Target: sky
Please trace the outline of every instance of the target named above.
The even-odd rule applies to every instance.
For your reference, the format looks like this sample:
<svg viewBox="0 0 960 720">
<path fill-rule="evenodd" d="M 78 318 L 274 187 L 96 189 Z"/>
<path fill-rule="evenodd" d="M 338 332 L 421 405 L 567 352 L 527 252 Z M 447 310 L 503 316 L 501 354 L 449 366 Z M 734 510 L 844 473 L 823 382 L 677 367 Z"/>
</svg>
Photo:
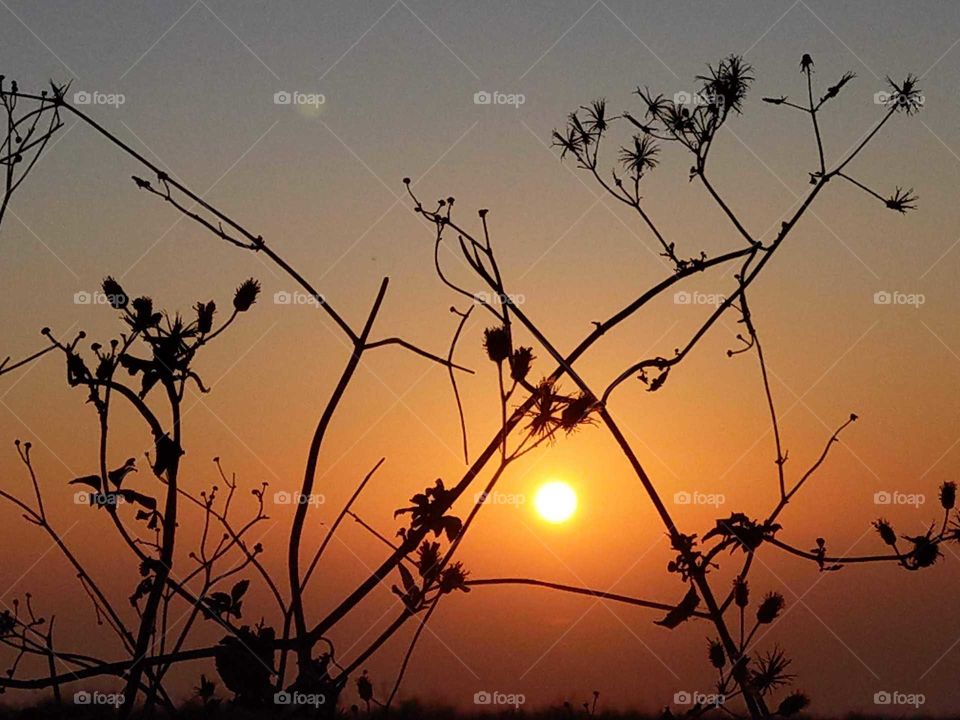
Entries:
<svg viewBox="0 0 960 720">
<path fill-rule="evenodd" d="M 310 280 L 352 325 L 360 326 L 385 275 L 391 283 L 374 335 L 396 335 L 443 354 L 456 327 L 452 296 L 433 273 L 432 232 L 414 214 L 402 177 L 425 199 L 453 196 L 465 223 L 484 207 L 507 286 L 559 349 L 570 350 L 592 327 L 670 273 L 649 231 L 549 145 L 551 134 L 576 107 L 603 96 L 612 110 L 642 112 L 637 86 L 672 95 L 691 91 L 707 64 L 738 52 L 753 66 L 756 82 L 742 114 L 729 120 L 713 151 L 710 177 L 753 233 L 768 241 L 808 187 L 817 152 L 807 118 L 759 98 L 806 93 L 799 58 L 810 52 L 821 91 L 850 69 L 857 76 L 821 121 L 828 164 L 854 146 L 884 113 L 874 95 L 909 72 L 919 75 L 925 106 L 915 118 L 898 114 L 849 169 L 882 194 L 913 187 L 918 211 L 901 216 L 849 185 L 832 182 L 765 270 L 751 294 L 794 479 L 816 460 L 830 434 L 852 411 L 861 417 L 784 514 L 781 539 L 806 548 L 823 536 L 832 552 L 883 552 L 870 523 L 884 515 L 904 534 L 919 534 L 941 517 L 935 489 L 960 471 L 960 329 L 958 325 L 960 130 L 960 10 L 951 3 L 917 2 L 431 2 L 26 2 L 0 1 L 0 72 L 31 91 L 54 79 L 95 100 L 87 112 L 130 146 L 259 235 Z M 41 348 L 40 327 L 107 340 L 121 329 L 109 307 L 80 301 L 108 275 L 173 312 L 212 298 L 226 308 L 235 286 L 251 275 L 263 282 L 262 298 L 199 362 L 210 394 L 187 394 L 183 482 L 198 492 L 216 481 L 215 455 L 247 490 L 268 481 L 269 493 L 297 488 L 314 424 L 350 351 L 331 321 L 311 305 L 277 301 L 298 288 L 266 260 L 219 241 L 131 183 L 143 168 L 70 116 L 13 202 L 0 232 L 2 356 L 21 357 Z M 584 701 L 599 689 L 604 707 L 659 709 L 677 693 L 709 690 L 705 624 L 665 630 L 651 611 L 535 589 L 495 587 L 445 598 L 417 648 L 401 695 L 472 708 L 476 691 L 523 693 L 531 706 Z M 821 575 L 813 564 L 768 550 L 759 556 L 752 588 L 784 593 L 788 610 L 758 647 L 783 646 L 816 711 L 913 712 L 913 707 L 875 705 L 876 692 L 924 695 L 923 712 L 946 715 L 960 704 L 954 669 L 960 653 L 960 616 L 953 611 L 960 547 L 952 546 L 935 568 L 922 573 L 871 565 Z M 594 426 L 532 453 L 510 469 L 499 489 L 527 500 L 545 480 L 564 479 L 580 496 L 572 521 L 550 526 L 526 502 L 485 507 L 459 555 L 473 578 L 524 576 L 676 603 L 685 589 L 664 570 L 671 553 L 652 505 L 603 428 Z M 609 405 L 685 531 L 703 533 L 717 517 L 736 511 L 763 516 L 776 501 L 775 453 L 755 356 L 725 357 L 739 329 L 731 315 L 716 327 L 656 394 L 628 381 Z M 401 525 L 392 512 L 438 476 L 455 483 L 464 470 L 456 411 L 445 369 L 392 348 L 365 357 L 319 456 L 322 503 L 308 516 L 307 545 L 314 548 L 357 482 L 382 456 L 387 459 L 355 507 L 362 519 L 390 538 Z M 96 417 L 80 392 L 66 387 L 62 359 L 52 356 L 0 379 L 0 473 L 4 489 L 31 492 L 12 441 L 32 440 L 37 470 L 55 523 L 123 607 L 137 571 L 102 514 L 77 510 L 66 482 L 96 470 Z M 30 592 L 65 646 L 88 646 L 94 619 L 66 564 L 14 508 L 0 506 L 0 602 Z M 669 295 L 604 339 L 577 367 L 600 387 L 639 357 L 671 354 L 713 309 L 703 300 L 732 286 L 729 273 L 713 272 L 686 281 L 690 304 Z M 700 185 L 688 182 L 689 159 L 670 146 L 643 187 L 645 207 L 684 255 L 737 248 L 740 239 Z M 384 545 L 350 521 L 337 536 L 308 597 L 308 614 L 317 619 L 384 557 Z M 481 313 L 473 314 L 456 357 L 478 373 L 461 381 L 472 452 L 485 445 L 499 425 L 494 368 L 483 356 Z M 339 655 L 349 658 L 390 621 L 397 601 L 384 584 L 334 633 Z M 268 565 L 281 576 L 291 508 L 274 504 L 261 530 Z M 378 694 L 390 689 L 410 628 L 367 664 Z M 141 455 L 149 437 L 129 415 L 113 431 L 115 460 Z M 719 495 L 718 505 L 677 504 L 678 493 Z M 877 505 L 877 492 L 918 496 L 916 504 Z M 246 605 L 270 611 L 268 594 L 255 584 Z M 513 95 L 514 104 L 478 104 L 476 93 Z M 176 677 L 185 692 L 203 669 L 195 664 Z M 185 527 L 178 561 L 188 568 L 192 530 Z M 92 642 L 109 659 L 120 650 L 105 636 Z M 912 304 L 878 302 L 884 295 L 917 296 Z M 215 642 L 217 631 L 205 626 L 193 642 Z M 535 373 L 552 370 L 540 348 Z"/>
</svg>

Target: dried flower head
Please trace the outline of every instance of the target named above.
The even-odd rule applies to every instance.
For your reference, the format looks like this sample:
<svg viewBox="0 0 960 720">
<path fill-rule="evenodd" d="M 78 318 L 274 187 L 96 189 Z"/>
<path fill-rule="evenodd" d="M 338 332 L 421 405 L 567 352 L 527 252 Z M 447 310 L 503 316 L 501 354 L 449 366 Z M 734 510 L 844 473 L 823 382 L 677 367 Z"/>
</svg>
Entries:
<svg viewBox="0 0 960 720">
<path fill-rule="evenodd" d="M 125 309 L 128 305 L 128 297 L 118 282 L 112 276 L 107 276 L 103 281 L 102 286 L 103 292 L 111 306 L 115 309 Z"/>
<path fill-rule="evenodd" d="M 509 359 L 511 378 L 519 383 L 525 380 L 531 368 L 534 357 L 532 354 L 532 348 L 528 347 L 520 347 L 512 353 Z"/>
<path fill-rule="evenodd" d="M 484 331 L 484 346 L 490 360 L 499 364 L 503 362 L 509 358 L 511 354 L 511 347 L 510 334 L 506 327 L 499 326 L 488 328 Z"/>
<path fill-rule="evenodd" d="M 917 86 L 918 78 L 912 74 L 908 74 L 904 81 L 899 85 L 887 76 L 887 82 L 890 88 L 889 97 L 886 104 L 909 115 L 917 113 L 923 106 L 925 99 Z"/>
<path fill-rule="evenodd" d="M 784 717 L 788 717 L 798 713 L 805 709 L 810 703 L 809 699 L 805 694 L 800 691 L 794 691 L 781 701 L 776 714 Z"/>
<path fill-rule="evenodd" d="M 848 71 L 843 74 L 836 84 L 830 86 L 825 94 L 820 100 L 821 104 L 837 96 L 842 88 L 849 82 L 856 77 L 855 73 Z"/>
<path fill-rule="evenodd" d="M 561 148 L 561 160 L 569 153 L 578 158 L 584 147 L 583 136 L 571 123 L 566 129 L 564 134 L 557 130 L 553 130 L 553 146 Z"/>
<path fill-rule="evenodd" d="M 441 560 L 439 552 L 439 543 L 424 540 L 418 550 L 418 554 L 417 565 L 419 574 L 429 584 L 435 579 L 440 569 L 440 564 Z"/>
<path fill-rule="evenodd" d="M 739 577 L 734 580 L 734 602 L 738 607 L 743 608 L 747 606 L 749 602 L 749 588 L 747 580 L 741 577 Z"/>
<path fill-rule="evenodd" d="M 942 507 L 947 510 L 953 509 L 956 502 L 956 496 L 957 486 L 955 482 L 947 481 L 942 484 L 939 491 L 939 497 Z"/>
<path fill-rule="evenodd" d="M 782 595 L 776 592 L 769 592 L 763 599 L 757 611 L 757 622 L 761 624 L 768 624 L 778 617 L 785 605 L 785 601 Z"/>
<path fill-rule="evenodd" d="M 696 77 L 704 82 L 701 94 L 707 98 L 725 111 L 732 110 L 740 114 L 742 107 L 742 103 L 746 96 L 754 77 L 751 73 L 752 67 L 737 55 L 731 55 L 719 63 L 717 67 L 708 66 L 709 75 Z"/>
<path fill-rule="evenodd" d="M 898 186 L 893 195 L 885 200 L 886 207 L 904 214 L 909 210 L 915 209 L 918 197 L 913 194 L 913 189 L 905 190 Z"/>
<path fill-rule="evenodd" d="M 927 534 L 912 537 L 904 536 L 904 539 L 909 541 L 913 544 L 913 548 L 909 554 L 907 561 L 907 566 L 909 569 L 916 570 L 932 566 L 942 555 L 937 542 L 931 538 L 931 530 Z"/>
<path fill-rule="evenodd" d="M 581 394 L 567 403 L 561 412 L 560 417 L 560 426 L 569 433 L 573 431 L 583 424 L 591 424 L 592 421 L 589 416 L 595 405 L 593 397 L 589 395 Z"/>
<path fill-rule="evenodd" d="M 585 112 L 587 116 L 583 123 L 587 130 L 592 133 L 601 134 L 607 130 L 609 126 L 606 114 L 606 103 L 605 99 L 601 98 L 594 101 L 588 106 L 582 108 Z"/>
<path fill-rule="evenodd" d="M 896 534 L 891 525 L 886 519 L 882 518 L 874 521 L 873 525 L 880 535 L 883 542 L 892 547 L 896 545 L 897 538 Z"/>
<path fill-rule="evenodd" d="M 787 669 L 792 662 L 781 648 L 777 646 L 757 660 L 756 669 L 752 671 L 751 676 L 752 684 L 763 696 L 781 686 L 788 684 L 794 679 L 795 675 L 788 673 Z"/>
<path fill-rule="evenodd" d="M 251 278 L 242 283 L 237 289 L 233 301 L 234 308 L 238 312 L 246 312 L 255 303 L 261 289 L 258 280 Z"/>
<path fill-rule="evenodd" d="M 658 163 L 657 156 L 660 150 L 653 138 L 647 135 L 633 135 L 632 146 L 621 148 L 619 156 L 624 168 L 637 177 L 642 176 L 646 170 L 652 170 Z"/>
<path fill-rule="evenodd" d="M 440 576 L 439 587 L 440 594 L 444 594 L 459 590 L 465 592 L 470 592 L 470 588 L 465 584 L 468 573 L 464 570 L 461 562 L 456 562 L 443 570 Z"/>
<path fill-rule="evenodd" d="M 726 657 L 723 646 L 720 641 L 716 639 L 709 640 L 708 651 L 708 657 L 713 667 L 720 669 L 724 667 L 726 663 Z"/>
</svg>

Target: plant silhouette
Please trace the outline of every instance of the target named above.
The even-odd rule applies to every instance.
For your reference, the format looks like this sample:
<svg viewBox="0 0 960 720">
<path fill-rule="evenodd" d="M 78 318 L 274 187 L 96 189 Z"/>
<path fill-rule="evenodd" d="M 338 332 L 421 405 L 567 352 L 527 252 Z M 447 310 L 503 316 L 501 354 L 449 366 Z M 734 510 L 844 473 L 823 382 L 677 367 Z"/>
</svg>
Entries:
<svg viewBox="0 0 960 720">
<path fill-rule="evenodd" d="M 448 370 L 459 412 L 467 468 L 459 479 L 435 479 L 393 515 L 404 524 L 392 538 L 353 512 L 354 503 L 385 460 L 378 461 L 358 485 L 305 566 L 303 540 L 310 503 L 297 503 L 286 546 L 285 579 L 274 578 L 261 561 L 263 545 L 249 542 L 250 530 L 263 521 L 265 484 L 251 490 L 258 506 L 251 518 L 239 519 L 232 503 L 240 482 L 215 459 L 220 484 L 195 495 L 180 484 L 180 461 L 191 446 L 180 408 L 188 386 L 207 393 L 201 374 L 202 350 L 255 308 L 261 285 L 253 278 L 240 283 L 229 305 L 200 299 L 188 315 L 158 310 L 149 296 L 132 297 L 110 276 L 101 287 L 122 325 L 115 338 L 86 346 L 83 331 L 65 339 L 44 328 L 45 346 L 32 356 L 0 366 L 3 375 L 53 352 L 63 355 L 68 387 L 79 389 L 96 411 L 100 467 L 68 483 L 83 489 L 100 520 L 138 561 L 139 576 L 130 579 L 129 611 L 107 595 L 48 519 L 29 442 L 15 444 L 34 498 L 1 488 L 0 495 L 53 541 L 73 568 L 99 622 L 117 636 L 125 657 L 111 661 L 61 649 L 54 642 L 53 626 L 35 613 L 31 596 L 0 615 L 0 640 L 15 656 L 0 689 L 54 689 L 89 678 L 113 677 L 123 684 L 122 717 L 159 706 L 176 709 L 163 681 L 173 666 L 207 660 L 196 689 L 197 701 L 208 710 L 222 704 L 215 692 L 224 687 L 238 706 L 267 707 L 291 695 L 320 698 L 316 713 L 332 715 L 351 677 L 368 714 L 376 705 L 391 708 L 418 640 L 444 596 L 486 586 L 521 584 L 656 610 L 655 625 L 680 633 L 689 622 L 711 628 L 705 660 L 716 670 L 716 695 L 752 718 L 793 715 L 807 708 L 808 696 L 792 687 L 791 661 L 784 648 L 761 650 L 753 643 L 758 631 L 784 615 L 785 599 L 749 578 L 756 554 L 782 552 L 810 561 L 824 573 L 863 563 L 889 563 L 914 572 L 937 564 L 943 543 L 960 539 L 954 483 L 939 488 L 943 517 L 921 536 L 899 535 L 885 519 L 875 521 L 881 552 L 867 556 L 834 555 L 823 537 L 809 551 L 782 540 L 782 513 L 828 459 L 829 451 L 858 416 L 846 413 L 813 465 L 795 474 L 789 468 L 760 338 L 748 299 L 755 281 L 820 195 L 842 183 L 880 201 L 884 208 L 903 214 L 917 207 L 912 188 L 882 194 L 847 168 L 891 122 L 917 113 L 923 103 L 914 75 L 890 84 L 889 105 L 871 132 L 837 161 L 827 162 L 821 125 L 831 102 L 856 78 L 846 71 L 816 99 L 813 57 L 804 54 L 800 63 L 804 99 L 781 95 L 762 98 L 779 111 L 800 112 L 810 120 L 816 155 L 808 192 L 767 243 L 754 235 L 711 180 L 708 164 L 723 127 L 743 111 L 755 71 L 739 56 L 728 56 L 698 76 L 699 90 L 687 103 L 638 87 L 639 111 L 612 114 L 602 98 L 578 108 L 552 136 L 562 161 L 573 162 L 617 202 L 630 209 L 657 241 L 671 272 L 595 327 L 565 355 L 507 289 L 497 260 L 489 211 L 481 208 L 473 222 L 461 221 L 454 197 L 422 202 L 409 179 L 404 180 L 414 211 L 434 231 L 433 264 L 437 277 L 466 309 L 451 308 L 458 320 L 448 349 L 434 352 L 397 336 L 373 338 L 390 282 L 384 277 L 362 327 L 354 327 L 262 237 L 173 178 L 64 98 L 64 88 L 33 95 L 0 80 L 0 96 L 9 118 L 2 154 L 8 177 L 0 215 L 65 115 L 70 113 L 143 167 L 134 185 L 237 249 L 261 255 L 313 296 L 351 347 L 349 356 L 313 432 L 298 493 L 306 498 L 316 491 L 318 462 L 329 428 L 365 354 L 383 348 L 399 349 Z M 492 491 L 519 457 L 548 450 L 558 436 L 579 431 L 608 432 L 640 482 L 669 537 L 673 555 L 665 571 L 676 580 L 676 597 L 659 602 L 531 578 L 473 578 L 456 553 Z M 607 405 L 613 392 L 636 379 L 650 392 L 661 392 L 686 357 L 727 314 L 743 327 L 727 357 L 755 356 L 775 439 L 777 502 L 771 510 L 739 509 L 697 533 L 682 529 Z M 589 384 L 577 370 L 578 363 L 602 338 L 693 275 L 734 267 L 733 289 L 671 356 L 639 357 L 601 387 Z M 690 162 L 688 178 L 703 187 L 739 237 L 739 245 L 715 257 L 666 237 L 645 204 L 640 188 L 665 165 L 661 148 L 677 146 Z M 348 515 L 386 546 L 382 562 L 320 618 L 304 605 L 304 594 L 332 538 Z M 493 370 L 500 414 L 498 430 L 471 459 L 458 382 L 473 371 L 453 361 L 467 319 L 475 311 L 490 317 L 481 341 Z M 338 657 L 330 634 L 381 583 L 400 598 L 402 608 L 390 625 L 347 660 Z M 153 438 L 145 468 L 136 456 L 111 468 L 110 424 L 118 405 L 133 409 Z M 413 618 L 418 622 L 388 697 L 378 698 L 363 664 Z M 453 281 L 440 261 L 445 243 L 468 265 L 477 288 Z M 225 633 L 217 644 L 185 649 L 197 622 L 213 623 Z M 178 553 L 178 527 L 202 526 L 202 537 L 186 564 Z M 277 608 L 249 608 L 245 597 L 253 582 L 265 587 Z M 173 607 L 187 610 L 186 620 L 172 641 L 162 630 Z M 47 663 L 47 673 L 23 677 L 19 661 L 31 656 Z M 737 565 L 735 581 L 718 586 L 716 571 L 724 560 Z M 709 704 L 690 707 L 682 714 L 692 718 L 716 709 Z M 462 502 L 467 490 L 481 487 L 472 506 Z M 596 715 L 599 692 L 582 707 Z M 623 128 L 628 136 L 619 146 L 609 138 Z M 610 142 L 615 160 L 605 165 Z"/>
</svg>

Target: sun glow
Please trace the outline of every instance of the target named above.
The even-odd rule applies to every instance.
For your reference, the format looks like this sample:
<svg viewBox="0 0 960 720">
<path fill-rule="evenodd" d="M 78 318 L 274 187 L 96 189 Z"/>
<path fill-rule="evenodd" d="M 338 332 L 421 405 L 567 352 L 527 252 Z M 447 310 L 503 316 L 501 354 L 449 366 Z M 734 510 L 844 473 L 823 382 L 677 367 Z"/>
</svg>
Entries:
<svg viewBox="0 0 960 720">
<path fill-rule="evenodd" d="M 578 502 L 576 493 L 570 485 L 561 481 L 551 481 L 544 484 L 537 490 L 534 500 L 534 505 L 539 515 L 549 523 L 561 523 L 569 520 L 576 511 Z"/>
</svg>

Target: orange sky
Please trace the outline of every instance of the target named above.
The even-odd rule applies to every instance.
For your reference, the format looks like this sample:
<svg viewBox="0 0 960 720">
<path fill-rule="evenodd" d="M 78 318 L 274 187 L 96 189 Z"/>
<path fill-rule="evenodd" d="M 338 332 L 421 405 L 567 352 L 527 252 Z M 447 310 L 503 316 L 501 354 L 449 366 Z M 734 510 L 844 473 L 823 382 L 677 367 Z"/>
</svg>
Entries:
<svg viewBox="0 0 960 720">
<path fill-rule="evenodd" d="M 750 301 L 764 344 L 793 479 L 814 462 L 830 432 L 853 411 L 859 415 L 814 482 L 784 513 L 781 539 L 807 549 L 822 535 L 833 552 L 883 552 L 869 522 L 884 514 L 904 533 L 919 534 L 940 515 L 935 487 L 957 477 L 960 332 L 955 322 L 960 134 L 957 127 L 960 14 L 944 4 L 790 2 L 702 4 L 586 2 L 463 5 L 409 1 L 260 8 L 257 4 L 99 5 L 80 15 L 65 4 L 11 3 L 0 11 L 0 71 L 29 89 L 73 78 L 73 89 L 125 95 L 123 105 L 90 107 L 92 117 L 265 239 L 318 287 L 354 327 L 361 324 L 383 275 L 392 279 L 375 335 L 398 335 L 443 354 L 455 327 L 451 295 L 433 274 L 431 234 L 412 213 L 400 179 L 409 174 L 423 199 L 453 195 L 465 223 L 484 206 L 507 286 L 560 350 L 569 351 L 592 327 L 668 274 L 646 229 L 549 147 L 550 134 L 576 106 L 603 95 L 613 109 L 641 110 L 636 85 L 672 93 L 694 88 L 693 76 L 729 52 L 745 53 L 758 78 L 742 117 L 731 119 L 713 151 L 711 176 L 751 231 L 768 241 L 804 192 L 817 159 L 807 119 L 760 102 L 761 95 L 804 94 L 799 58 L 811 52 L 822 88 L 850 68 L 858 76 L 822 120 L 828 161 L 854 145 L 883 113 L 872 101 L 887 75 L 921 74 L 926 106 L 917 118 L 896 117 L 851 170 L 885 194 L 898 185 L 916 189 L 920 208 L 904 217 L 840 182 L 828 187 L 755 284 Z M 297 488 L 311 432 L 349 351 L 332 323 L 312 306 L 276 304 L 274 293 L 297 290 L 276 268 L 208 236 L 127 181 L 140 167 L 72 119 L 12 204 L 0 233 L 6 302 L 0 304 L 5 354 L 17 358 L 41 347 L 40 327 L 106 340 L 121 327 L 108 307 L 73 303 L 108 274 L 171 311 L 213 298 L 225 308 L 236 285 L 251 274 L 263 282 L 262 300 L 199 361 L 210 395 L 187 395 L 183 482 L 196 492 L 215 481 L 214 455 L 249 488 L 267 480 L 270 492 Z M 609 706 L 659 708 L 681 690 L 709 689 L 704 623 L 668 631 L 652 624 L 658 613 L 532 589 L 481 588 L 443 600 L 415 656 L 402 694 L 469 707 L 478 689 L 524 693 L 532 704 L 585 700 L 595 688 Z M 960 702 L 953 671 L 960 626 L 947 591 L 956 581 L 960 548 L 949 547 L 944 562 L 924 574 L 871 566 L 821 576 L 813 564 L 766 551 L 750 580 L 756 593 L 780 590 L 789 610 L 760 646 L 783 645 L 816 711 L 884 711 L 872 702 L 878 690 L 925 694 L 924 712 L 947 714 Z M 674 602 L 685 589 L 663 570 L 671 555 L 662 525 L 607 432 L 594 426 L 535 452 L 513 466 L 498 489 L 528 497 L 547 479 L 567 480 L 579 493 L 579 510 L 571 522 L 548 526 L 525 504 L 486 507 L 459 556 L 474 577 L 526 576 Z M 733 510 L 764 516 L 776 501 L 774 450 L 755 356 L 725 357 L 739 328 L 730 315 L 653 395 L 629 381 L 613 397 L 609 407 L 667 500 L 679 492 L 722 493 L 721 507 L 670 506 L 683 530 L 701 533 Z M 359 479 L 381 457 L 388 458 L 356 506 L 361 517 L 389 537 L 402 525 L 392 512 L 438 476 L 455 483 L 464 470 L 456 414 L 445 369 L 388 348 L 366 357 L 320 453 L 319 490 L 326 500 L 307 521 L 307 546 L 313 548 Z M 96 470 L 96 417 L 81 393 L 66 387 L 61 359 L 49 355 L 30 369 L 0 378 L 0 461 L 4 488 L 30 492 L 12 440 L 30 440 L 52 518 L 123 608 L 137 572 L 101 513 L 78 511 L 65 482 Z M 0 508 L 2 603 L 29 590 L 43 614 L 56 614 L 60 643 L 85 648 L 92 634 L 92 612 L 49 542 L 6 505 Z M 667 147 L 643 194 L 651 215 L 685 256 L 737 248 L 737 234 L 688 174 L 689 158 Z M 587 381 L 601 387 L 639 356 L 673 354 L 711 309 L 676 303 L 670 293 L 599 343 L 577 366 Z M 379 541 L 347 521 L 310 592 L 309 615 L 316 620 L 385 556 Z M 457 360 L 478 372 L 461 384 L 473 452 L 485 445 L 497 428 L 496 375 L 480 344 L 486 320 L 477 312 L 465 329 Z M 395 599 L 385 584 L 335 633 L 339 653 L 349 658 L 393 618 Z M 291 507 L 273 506 L 261 530 L 268 564 L 281 580 Z M 379 692 L 388 691 L 409 630 L 367 665 Z M 114 426 L 115 463 L 148 447 L 148 437 L 130 417 Z M 272 103 L 274 92 L 323 93 L 319 113 Z M 732 280 L 717 270 L 684 283 L 691 293 L 728 293 Z M 881 490 L 925 494 L 921 507 L 877 507 L 873 494 Z M 474 105 L 474 92 L 524 93 L 521 107 Z M 921 293 L 923 306 L 876 305 L 877 292 Z M 180 561 L 185 567 L 196 529 L 184 521 Z M 246 607 L 273 609 L 255 582 Z M 177 677 L 182 689 L 196 683 L 196 663 Z M 534 376 L 554 368 L 540 347 Z M 119 648 L 97 640 L 97 650 L 112 660 Z M 207 627 L 193 640 L 198 646 L 219 636 Z"/>
</svg>

